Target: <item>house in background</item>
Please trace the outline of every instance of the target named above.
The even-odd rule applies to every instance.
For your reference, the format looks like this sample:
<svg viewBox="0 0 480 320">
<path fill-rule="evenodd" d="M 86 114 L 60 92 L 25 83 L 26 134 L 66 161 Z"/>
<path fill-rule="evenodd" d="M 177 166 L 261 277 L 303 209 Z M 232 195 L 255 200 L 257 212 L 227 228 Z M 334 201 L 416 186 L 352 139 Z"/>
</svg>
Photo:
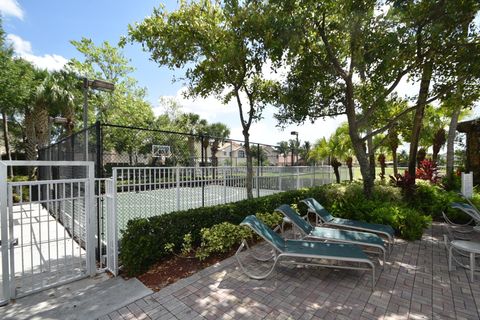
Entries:
<svg viewBox="0 0 480 320">
<path fill-rule="evenodd" d="M 233 142 L 228 142 L 221 145 L 216 154 L 218 161 L 218 166 L 231 166 L 229 165 L 237 166 L 241 166 L 246 165 L 246 154 L 245 149 L 241 143 Z"/>
<path fill-rule="evenodd" d="M 218 161 L 219 166 L 246 166 L 246 153 L 244 145 L 240 143 L 232 141 L 233 142 L 227 142 L 221 145 L 216 154 Z M 270 146 L 261 146 L 261 149 L 264 155 L 262 158 L 264 162 L 263 165 L 271 165 L 275 166 L 279 165 L 279 154 L 274 147 Z M 254 165 L 256 165 L 256 161 L 254 159 Z M 253 148 L 255 145 L 250 146 Z"/>
</svg>

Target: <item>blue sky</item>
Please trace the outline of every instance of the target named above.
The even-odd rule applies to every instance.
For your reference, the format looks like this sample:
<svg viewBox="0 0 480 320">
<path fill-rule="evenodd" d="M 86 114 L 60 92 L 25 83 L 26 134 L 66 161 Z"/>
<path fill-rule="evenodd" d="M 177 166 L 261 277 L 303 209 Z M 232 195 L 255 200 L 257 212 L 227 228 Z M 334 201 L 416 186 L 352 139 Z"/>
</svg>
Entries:
<svg viewBox="0 0 480 320">
<path fill-rule="evenodd" d="M 104 0 L 100 1 L 31 0 L 27 1 L 0 0 L 0 8 L 3 18 L 3 25 L 18 54 L 32 61 L 39 66 L 52 69 L 59 68 L 70 58 L 83 58 L 68 41 L 78 40 L 84 37 L 90 38 L 97 44 L 107 40 L 116 45 L 121 36 L 126 34 L 128 25 L 141 20 L 152 12 L 161 2 L 157 0 L 125 1 Z M 224 122 L 231 128 L 231 138 L 243 139 L 237 108 L 233 103 L 225 107 L 213 97 L 205 99 L 184 99 L 181 94 L 182 82 L 172 83 L 173 75 L 182 76 L 181 70 L 174 72 L 149 61 L 149 54 L 142 51 L 140 45 L 134 44 L 126 47 L 124 52 L 136 69 L 133 75 L 148 91 L 148 98 L 157 114 L 161 112 L 158 101 L 161 95 L 176 98 L 184 107 L 184 112 L 196 112 L 211 122 Z M 310 123 L 300 126 L 290 126 L 282 130 L 278 129 L 273 118 L 273 107 L 264 112 L 264 119 L 251 127 L 251 141 L 273 144 L 292 138 L 290 131 L 299 131 L 299 139 L 313 142 L 323 136 L 329 136 L 335 129 L 341 120 L 337 119 L 319 120 L 315 125 Z M 169 11 L 177 8 L 177 1 L 162 1 Z"/>
<path fill-rule="evenodd" d="M 162 3 L 170 10 L 177 8 L 177 0 L 165 1 L 142 0 L 136 1 L 116 0 L 81 1 L 57 0 L 29 0 L 25 1 L 9 0 L 0 0 L 0 9 L 3 19 L 3 26 L 18 55 L 22 56 L 43 68 L 58 69 L 71 58 L 83 58 L 68 41 L 79 40 L 83 37 L 90 38 L 97 44 L 107 40 L 112 44 L 116 44 L 122 35 L 127 34 L 127 26 L 151 14 L 153 8 Z M 148 99 L 152 104 L 156 114 L 162 113 L 158 101 L 161 96 L 173 97 L 184 106 L 184 111 L 197 113 L 210 122 L 224 122 L 231 128 L 231 138 L 242 139 L 241 128 L 237 108 L 233 103 L 226 106 L 212 96 L 206 99 L 185 99 L 182 95 L 182 82 L 172 83 L 173 75 L 182 76 L 182 71 L 173 72 L 149 60 L 149 54 L 142 51 L 139 43 L 126 46 L 124 53 L 136 70 L 133 75 L 148 91 Z M 290 131 L 298 131 L 300 140 L 308 140 L 312 143 L 323 136 L 328 137 L 346 117 L 339 117 L 296 126 L 289 126 L 282 130 L 276 127 L 276 122 L 273 118 L 274 108 L 268 108 L 264 113 L 264 117 L 260 122 L 253 125 L 251 129 L 251 141 L 273 144 L 292 138 Z M 416 92 L 414 86 L 402 83 L 399 92 Z"/>
</svg>

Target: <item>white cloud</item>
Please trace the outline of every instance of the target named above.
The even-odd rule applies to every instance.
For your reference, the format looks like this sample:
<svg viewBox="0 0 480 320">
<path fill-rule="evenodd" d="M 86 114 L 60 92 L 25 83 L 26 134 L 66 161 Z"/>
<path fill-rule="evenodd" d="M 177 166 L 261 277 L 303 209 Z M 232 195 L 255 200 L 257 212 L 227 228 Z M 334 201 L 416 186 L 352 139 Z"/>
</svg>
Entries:
<svg viewBox="0 0 480 320">
<path fill-rule="evenodd" d="M 8 34 L 7 39 L 12 45 L 15 51 L 16 55 L 23 58 L 28 61 L 29 61 L 39 68 L 41 69 L 54 70 L 58 70 L 63 68 L 63 66 L 69 61 L 61 55 L 51 54 L 47 54 L 40 56 L 33 54 L 32 47 L 31 43 L 14 34 Z"/>
<path fill-rule="evenodd" d="M 63 68 L 64 66 L 68 61 L 67 59 L 60 55 L 52 54 L 48 54 L 41 56 L 36 56 L 32 54 L 28 54 L 21 56 L 25 59 L 31 62 L 36 66 L 41 69 L 46 69 L 51 71 L 54 70 L 59 70 Z"/>
<path fill-rule="evenodd" d="M 280 141 L 292 139 L 291 131 L 298 131 L 300 141 L 309 141 L 313 144 L 317 140 L 322 137 L 329 137 L 336 129 L 341 122 L 346 121 L 345 117 L 328 118 L 325 120 L 318 119 L 314 124 L 307 122 L 301 125 L 292 125 L 288 126 L 283 129 L 277 127 L 277 120 L 274 118 L 275 108 L 271 106 L 265 109 L 263 113 L 263 119 L 257 122 L 252 124 L 250 131 L 250 140 L 254 142 L 276 145 Z M 226 124 L 230 129 L 231 133 L 230 138 L 240 140 L 244 140 L 238 112 L 238 108 L 235 101 L 231 101 L 229 104 L 225 105 L 219 100 L 212 96 L 205 98 L 185 98 L 183 95 L 186 89 L 182 88 L 173 96 L 168 96 L 164 98 L 172 98 L 183 106 L 182 112 L 192 112 L 198 114 L 203 118 L 211 122 L 221 122 Z M 155 115 L 158 115 L 165 111 L 159 106 L 154 108 Z"/>
<path fill-rule="evenodd" d="M 18 55 L 29 54 L 31 54 L 32 50 L 32 47 L 30 42 L 25 40 L 18 36 L 13 34 L 8 34 L 6 38 L 9 42 L 10 41 L 15 51 Z"/>
<path fill-rule="evenodd" d="M 214 96 L 210 96 L 206 98 L 185 98 L 184 94 L 187 90 L 184 86 L 173 96 L 163 96 L 168 99 L 172 98 L 182 106 L 182 112 L 188 113 L 190 112 L 198 114 L 203 118 L 210 122 L 216 122 L 220 121 L 219 119 L 229 115 L 236 115 L 238 109 L 234 101 L 232 101 L 226 105 L 224 104 Z M 153 109 L 155 114 L 158 115 L 164 111 L 162 107 L 158 106 Z"/>
<path fill-rule="evenodd" d="M 250 140 L 254 142 L 276 145 L 281 141 L 287 141 L 291 139 L 295 139 L 295 136 L 290 133 L 297 130 L 299 139 L 302 143 L 307 140 L 313 144 L 319 139 L 323 137 L 328 138 L 342 122 L 346 121 L 346 117 L 342 116 L 323 119 L 318 119 L 313 123 L 308 121 L 302 124 L 296 125 L 289 125 L 282 129 L 282 128 L 277 127 L 277 120 L 272 116 L 275 112 L 275 109 L 272 105 L 265 110 L 263 119 L 258 122 L 252 124 L 250 131 Z M 232 127 L 230 137 L 234 139 L 243 140 L 242 129 L 237 119 L 236 125 Z"/>
<path fill-rule="evenodd" d="M 3 15 L 8 16 L 12 16 L 17 18 L 23 21 L 24 13 L 18 2 L 15 0 L 0 0 L 0 11 Z"/>
</svg>

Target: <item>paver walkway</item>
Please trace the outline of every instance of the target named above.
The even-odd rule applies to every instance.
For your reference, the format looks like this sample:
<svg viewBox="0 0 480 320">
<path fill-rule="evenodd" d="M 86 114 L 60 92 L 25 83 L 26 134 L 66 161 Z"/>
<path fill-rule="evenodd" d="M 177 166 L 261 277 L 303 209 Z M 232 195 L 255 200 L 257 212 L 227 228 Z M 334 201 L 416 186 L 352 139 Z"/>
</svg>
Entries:
<svg viewBox="0 0 480 320">
<path fill-rule="evenodd" d="M 251 280 L 242 273 L 233 257 L 193 275 L 108 315 L 100 319 L 206 319 L 480 319 L 480 275 L 476 275 L 476 283 L 469 283 L 467 271 L 460 267 L 449 273 L 447 256 L 443 241 L 444 225 L 435 224 L 426 231 L 421 241 L 410 242 L 398 241 L 384 269 L 377 273 L 378 278 L 375 290 L 371 290 L 369 272 L 281 266 L 266 280 Z"/>
</svg>

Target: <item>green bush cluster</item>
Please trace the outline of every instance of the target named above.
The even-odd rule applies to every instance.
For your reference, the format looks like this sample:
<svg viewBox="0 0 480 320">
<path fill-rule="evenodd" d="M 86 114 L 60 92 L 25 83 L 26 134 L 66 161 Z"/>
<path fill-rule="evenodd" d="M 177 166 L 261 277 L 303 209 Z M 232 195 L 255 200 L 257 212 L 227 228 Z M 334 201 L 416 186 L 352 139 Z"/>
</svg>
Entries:
<svg viewBox="0 0 480 320">
<path fill-rule="evenodd" d="M 403 198 L 399 188 L 385 185 L 376 185 L 372 197 L 368 198 L 364 197 L 362 183 L 344 183 L 290 191 L 229 204 L 180 211 L 144 219 L 136 219 L 129 221 L 122 235 L 120 257 L 127 273 L 131 275 L 141 273 L 154 263 L 174 253 L 180 253 L 184 244 L 184 237 L 188 234 L 188 247 L 200 248 L 199 257 L 217 252 L 226 252 L 241 241 L 241 237 L 246 236 L 237 225 L 248 215 L 254 213 L 268 225 L 273 227 L 281 222 L 282 216 L 278 213 L 273 213 L 275 208 L 284 203 L 296 205 L 299 211 L 305 213 L 306 207 L 298 201 L 311 196 L 316 199 L 336 216 L 376 223 L 389 224 L 396 230 L 397 235 L 409 240 L 419 239 L 433 218 L 440 218 L 442 210 L 447 212 L 449 216 L 457 221 L 467 219 L 465 215 L 450 208 L 449 203 L 461 200 L 455 192 L 447 192 L 437 186 L 420 183 L 414 196 L 407 201 Z M 480 196 L 473 199 L 480 204 Z"/>
<path fill-rule="evenodd" d="M 201 233 L 202 241 L 200 246 L 196 252 L 196 257 L 203 260 L 214 253 L 224 253 L 230 251 L 234 245 L 241 243 L 242 239 L 248 239 L 252 237 L 251 230 L 246 227 L 233 224 L 229 222 L 225 222 L 215 225 L 210 228 L 202 228 Z"/>
<path fill-rule="evenodd" d="M 416 206 L 406 202 L 402 196 L 400 189 L 395 187 L 383 185 L 376 185 L 372 197 L 367 199 L 363 192 L 363 186 L 359 183 L 354 183 L 347 185 L 331 185 L 326 191 L 327 199 L 324 203 L 325 207 L 331 211 L 334 215 L 342 218 L 359 220 L 374 223 L 387 224 L 392 226 L 400 237 L 409 240 L 413 240 L 421 238 L 423 231 L 432 222 L 432 216 L 438 216 L 432 214 L 436 209 L 430 207 L 428 212 L 422 210 L 425 206 L 419 201 L 420 205 Z M 422 198 L 422 192 L 417 195 Z M 430 198 L 433 202 L 435 197 Z M 432 188 L 438 188 L 433 185 Z"/>
</svg>

